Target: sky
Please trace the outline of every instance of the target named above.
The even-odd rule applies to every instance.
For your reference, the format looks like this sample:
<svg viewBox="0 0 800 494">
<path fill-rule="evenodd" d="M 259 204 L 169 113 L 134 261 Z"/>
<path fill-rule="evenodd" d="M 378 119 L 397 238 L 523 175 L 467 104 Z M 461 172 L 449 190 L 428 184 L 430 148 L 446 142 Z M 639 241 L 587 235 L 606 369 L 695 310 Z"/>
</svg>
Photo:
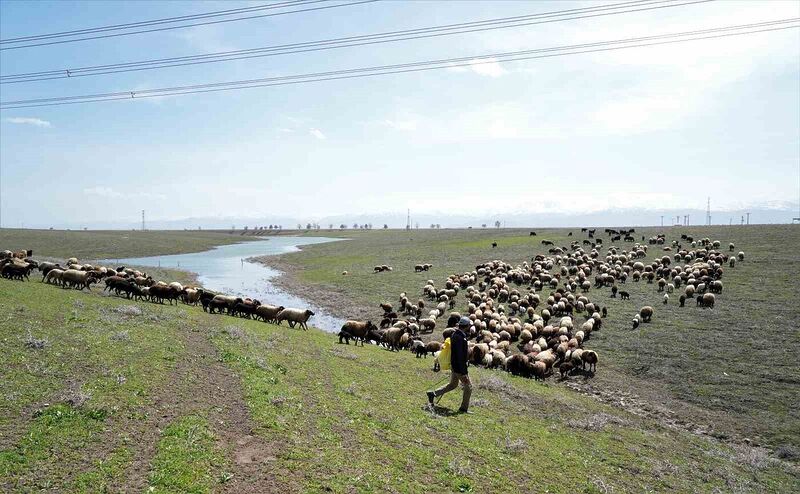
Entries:
<svg viewBox="0 0 800 494">
<path fill-rule="evenodd" d="M 171 220 L 192 217 L 292 217 L 304 222 L 337 215 L 414 211 L 444 215 L 491 213 L 581 213 L 623 209 L 704 209 L 708 195 L 716 208 L 797 207 L 800 190 L 800 28 L 783 31 L 624 50 L 357 79 L 157 98 L 0 111 L 0 202 L 3 227 L 44 227 L 116 221 L 137 222 L 143 208 L 150 219 Z M 199 84 L 532 49 L 800 17 L 800 1 L 718 1 L 639 12 L 412 41 L 83 78 L 0 85 L 0 101 Z M 0 51 L 1 75 L 217 52 L 584 7 L 612 2 L 476 1 L 383 1 L 339 8 L 82 42 Z M 0 0 L 0 35 L 2 39 L 235 8 L 268 2 L 57 2 Z"/>
</svg>

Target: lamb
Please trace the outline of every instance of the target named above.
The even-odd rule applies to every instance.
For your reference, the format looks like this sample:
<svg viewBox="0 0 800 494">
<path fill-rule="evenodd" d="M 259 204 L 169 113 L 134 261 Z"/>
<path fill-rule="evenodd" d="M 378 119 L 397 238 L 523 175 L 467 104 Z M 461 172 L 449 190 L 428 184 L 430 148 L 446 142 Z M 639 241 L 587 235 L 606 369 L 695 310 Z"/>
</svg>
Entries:
<svg viewBox="0 0 800 494">
<path fill-rule="evenodd" d="M 743 261 L 745 255 L 743 251 L 740 251 L 737 256 L 737 257 L 739 261 Z"/>
<path fill-rule="evenodd" d="M 625 291 L 620 291 L 619 294 L 621 299 L 623 300 L 627 300 L 631 297 L 630 296 L 629 292 Z"/>
<path fill-rule="evenodd" d="M 285 308 L 276 315 L 276 321 L 279 326 L 283 320 L 286 320 L 291 328 L 294 328 L 295 324 L 299 324 L 300 328 L 304 330 L 308 330 L 307 322 L 311 316 L 316 314 L 312 311 L 307 309 L 305 310 L 290 308 Z"/>
<path fill-rule="evenodd" d="M 342 276 L 347 276 L 349 274 L 347 270 L 343 270 L 345 271 L 342 271 Z"/>
<path fill-rule="evenodd" d="M 679 298 L 679 306 L 684 308 L 685 304 L 686 297 L 683 293 Z"/>
<path fill-rule="evenodd" d="M 639 313 L 642 319 L 642 322 L 649 323 L 651 320 L 654 310 L 651 306 L 645 306 L 640 309 Z"/>
<path fill-rule="evenodd" d="M 255 318 L 259 320 L 259 318 L 265 322 L 276 322 L 277 315 L 286 307 L 282 306 L 263 305 L 259 305 L 255 311 Z"/>
<path fill-rule="evenodd" d="M 342 333 L 346 334 L 356 340 L 356 344 L 361 340 L 362 347 L 368 331 L 378 329 L 371 321 L 361 322 L 359 321 L 349 320 L 341 327 L 340 334 L 340 344 L 342 340 Z M 347 343 L 349 345 L 349 339 Z"/>
<path fill-rule="evenodd" d="M 669 294 L 664 294 L 663 300 L 663 304 L 666 305 L 668 304 L 669 300 Z"/>
</svg>

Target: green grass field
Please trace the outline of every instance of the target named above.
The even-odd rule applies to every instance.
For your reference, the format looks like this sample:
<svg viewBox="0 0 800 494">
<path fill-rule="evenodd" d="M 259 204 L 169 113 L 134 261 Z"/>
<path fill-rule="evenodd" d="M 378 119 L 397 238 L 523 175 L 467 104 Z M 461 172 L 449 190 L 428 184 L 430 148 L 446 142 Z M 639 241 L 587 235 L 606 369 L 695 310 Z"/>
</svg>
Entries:
<svg viewBox="0 0 800 494">
<path fill-rule="evenodd" d="M 610 311 L 605 327 L 585 343 L 601 356 L 596 378 L 541 383 L 474 367 L 473 414 L 453 415 L 461 396 L 446 395 L 435 412 L 426 408 L 424 392 L 446 377 L 430 371 L 432 361 L 379 348 L 339 345 L 333 336 L 313 329 L 307 332 L 242 319 L 204 314 L 198 307 L 159 305 L 55 288 L 35 281 L 17 283 L 0 278 L 0 349 L 4 362 L 0 393 L 0 489 L 4 492 L 515 492 L 797 492 L 800 488 L 797 458 L 798 424 L 797 311 L 791 276 L 798 268 L 798 229 L 777 226 L 710 230 L 709 235 L 746 251 L 747 260 L 724 274 L 725 289 L 713 311 L 662 305 L 653 285 L 627 283 L 632 301 L 602 300 Z M 449 273 L 464 271 L 489 258 L 520 262 L 540 251 L 543 237 L 565 244 L 567 230 L 539 231 L 465 231 L 346 232 L 349 241 L 311 246 L 278 260 L 296 282 L 334 294 L 324 301 L 346 312 L 375 314 L 379 300 L 395 300 L 399 291 L 417 292 L 428 277 L 440 283 Z M 645 302 L 657 308 L 653 322 L 631 332 L 629 318 Z M 98 251 L 85 250 L 85 258 L 98 258 L 110 248 L 107 239 L 91 240 L 91 231 L 85 233 Z M 171 233 L 161 232 L 131 256 L 168 243 Z M 41 246 L 42 254 L 71 256 L 64 246 Z M 433 262 L 432 272 L 414 274 L 414 263 Z M 392 264 L 392 273 L 371 274 L 374 264 Z M 592 289 L 590 297 L 608 297 Z M 163 277 L 184 275 L 165 270 Z"/>
<path fill-rule="evenodd" d="M 800 311 L 796 275 L 800 270 L 800 228 L 793 225 L 739 227 L 637 228 L 637 240 L 664 231 L 669 242 L 684 233 L 700 238 L 705 236 L 722 241 L 725 249 L 730 241 L 746 253 L 746 261 L 726 270 L 723 279 L 725 287 L 714 310 L 697 309 L 692 302 L 679 309 L 677 290 L 668 306 L 664 306 L 655 285 L 629 282 L 623 289 L 631 292 L 631 301 L 610 298 L 610 289 L 590 290 L 589 297 L 608 307 L 609 315 L 603 330 L 585 345 L 600 352 L 599 373 L 586 392 L 602 391 L 608 400 L 616 402 L 627 393 L 639 398 L 626 403 L 642 413 L 662 417 L 666 422 L 736 441 L 750 440 L 791 456 L 800 454 L 800 368 L 795 357 L 800 351 Z M 303 251 L 265 260 L 289 273 L 288 287 L 318 293 L 327 306 L 342 317 L 379 318 L 381 301 L 396 302 L 401 291 L 416 300 L 427 278 L 441 286 L 448 275 L 472 270 L 476 264 L 495 259 L 518 264 L 547 249 L 540 241 L 547 238 L 562 246 L 587 237 L 578 229 L 538 229 L 535 237 L 528 236 L 529 230 L 494 229 L 339 232 L 350 241 L 304 246 Z M 643 304 L 655 307 L 653 322 L 631 331 L 630 320 Z M 433 263 L 431 272 L 414 273 L 414 263 Z M 391 264 L 393 272 L 373 274 L 374 265 Z M 665 254 L 660 247 L 652 246 L 647 259 Z M 464 299 L 459 297 L 458 311 L 466 309 Z M 609 237 L 603 234 L 604 245 L 609 246 Z"/>
<path fill-rule="evenodd" d="M 232 234 L 220 232 L 202 231 L 132 231 L 126 230 L 104 231 L 84 231 L 0 229 L 0 248 L 16 251 L 21 249 L 33 250 L 35 257 L 42 256 L 61 258 L 76 257 L 81 260 L 153 256 L 205 251 L 219 245 L 225 245 L 254 239 L 237 232 Z"/>
<path fill-rule="evenodd" d="M 769 457 L 763 449 L 735 446 L 660 424 L 551 383 L 545 384 L 475 368 L 474 414 L 451 415 L 459 397 L 446 395 L 435 413 L 427 409 L 423 392 L 444 377 L 430 371 L 431 361 L 371 346 L 362 348 L 337 344 L 331 335 L 312 329 L 307 332 L 246 320 L 207 315 L 195 307 L 134 303 L 114 297 L 64 290 L 39 283 L 0 281 L 0 346 L 4 360 L 4 378 L 0 383 L 0 480 L 4 492 L 459 492 L 519 492 L 530 488 L 544 492 L 791 492 L 800 488 L 796 466 Z"/>
</svg>

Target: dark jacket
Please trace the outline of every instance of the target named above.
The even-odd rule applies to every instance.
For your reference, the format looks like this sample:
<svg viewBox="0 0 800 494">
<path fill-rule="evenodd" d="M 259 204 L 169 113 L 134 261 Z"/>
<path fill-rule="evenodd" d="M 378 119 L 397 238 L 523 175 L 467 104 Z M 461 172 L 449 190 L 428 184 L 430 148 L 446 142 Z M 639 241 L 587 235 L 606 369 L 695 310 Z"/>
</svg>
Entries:
<svg viewBox="0 0 800 494">
<path fill-rule="evenodd" d="M 468 370 L 467 366 L 468 360 L 468 348 L 466 336 L 462 329 L 458 328 L 451 336 L 451 370 L 456 373 L 465 375 L 468 374 Z"/>
</svg>

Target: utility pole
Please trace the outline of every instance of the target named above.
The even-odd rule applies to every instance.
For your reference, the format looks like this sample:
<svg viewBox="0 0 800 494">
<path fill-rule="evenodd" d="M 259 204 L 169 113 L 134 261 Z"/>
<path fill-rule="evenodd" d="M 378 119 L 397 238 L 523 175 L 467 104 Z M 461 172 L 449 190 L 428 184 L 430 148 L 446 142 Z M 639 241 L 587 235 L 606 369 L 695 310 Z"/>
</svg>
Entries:
<svg viewBox="0 0 800 494">
<path fill-rule="evenodd" d="M 406 230 L 410 230 L 411 229 L 410 212 L 410 207 L 407 211 L 407 221 Z"/>
<path fill-rule="evenodd" d="M 706 221 L 706 225 L 711 225 L 711 218 L 710 201 L 710 197 L 708 197 L 707 202 Z"/>
<path fill-rule="evenodd" d="M 665 216 L 661 215 L 661 227 L 665 226 L 664 225 L 664 217 Z"/>
<path fill-rule="evenodd" d="M 742 215 L 741 218 L 741 225 L 744 225 L 744 215 Z"/>
<path fill-rule="evenodd" d="M 746 214 L 747 217 L 746 224 L 749 225 L 750 215 L 752 213 L 748 212 Z"/>
<path fill-rule="evenodd" d="M 145 225 L 145 210 L 143 210 L 141 211 L 142 219 L 142 228 L 141 226 L 142 231 L 145 231 L 146 226 Z"/>
<path fill-rule="evenodd" d="M 690 216 L 688 213 L 686 216 L 686 225 L 689 226 L 690 224 Z"/>
</svg>

